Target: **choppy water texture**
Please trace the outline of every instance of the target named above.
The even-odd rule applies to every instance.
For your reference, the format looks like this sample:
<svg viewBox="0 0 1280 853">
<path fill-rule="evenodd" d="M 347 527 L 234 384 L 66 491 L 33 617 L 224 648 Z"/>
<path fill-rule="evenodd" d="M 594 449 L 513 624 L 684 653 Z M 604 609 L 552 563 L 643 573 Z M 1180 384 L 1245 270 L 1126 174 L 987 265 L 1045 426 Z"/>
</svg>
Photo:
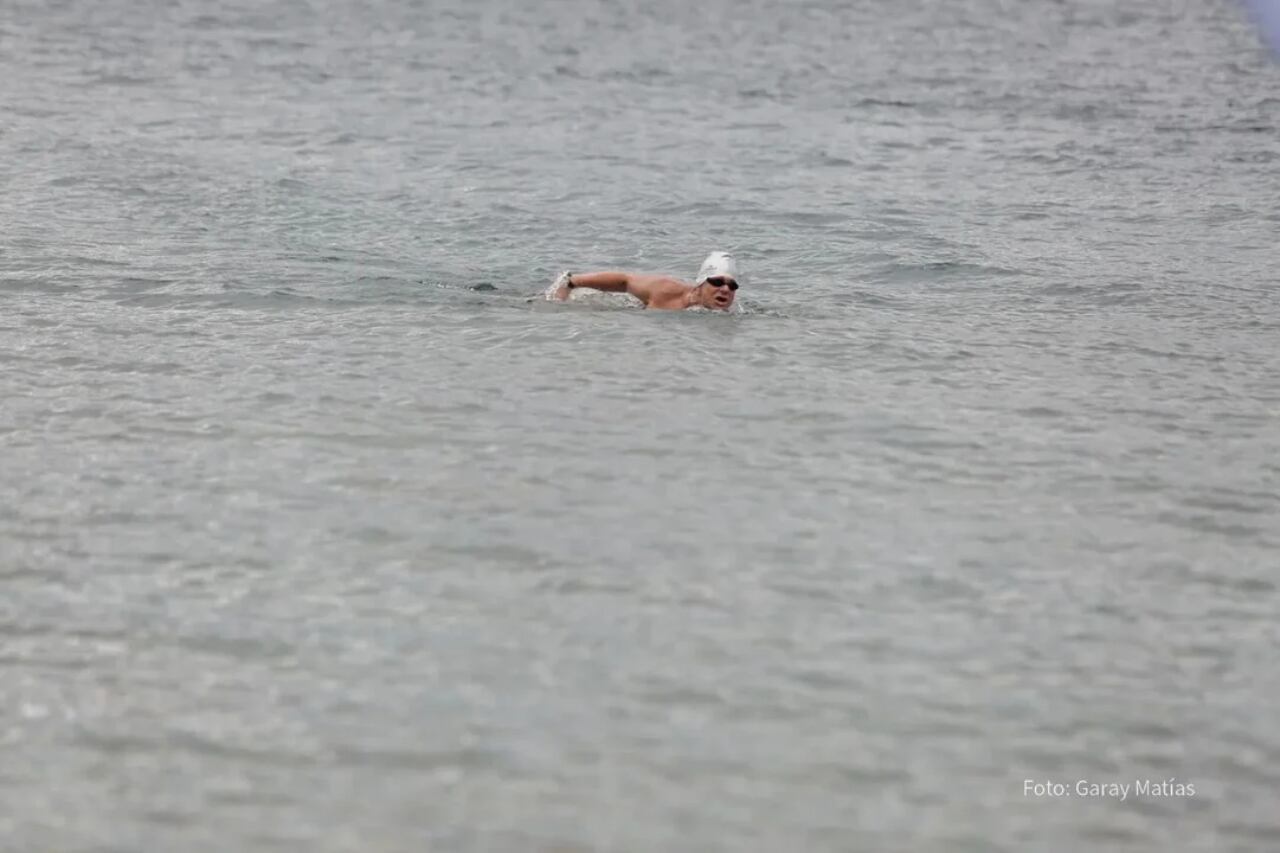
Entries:
<svg viewBox="0 0 1280 853">
<path fill-rule="evenodd" d="M 557 2 L 111 3 L 8 2 L 0 10 L 0 844 L 13 851 L 1259 850 L 1280 848 L 1277 569 L 1280 559 L 1279 74 L 1237 3 L 1206 2 Z M 742 315 L 669 314 L 599 303 L 529 302 L 559 270 L 619 267 L 691 275 L 709 249 L 734 250 L 746 272 Z M 1024 797 L 1026 781 L 1192 783 L 1195 797 Z"/>
</svg>

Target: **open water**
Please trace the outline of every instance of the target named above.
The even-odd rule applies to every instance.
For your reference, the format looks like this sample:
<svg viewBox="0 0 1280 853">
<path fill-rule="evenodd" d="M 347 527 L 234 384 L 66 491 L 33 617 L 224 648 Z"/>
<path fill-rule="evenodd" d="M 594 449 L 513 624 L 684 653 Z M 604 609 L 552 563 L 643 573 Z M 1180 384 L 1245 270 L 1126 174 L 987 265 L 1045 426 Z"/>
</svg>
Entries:
<svg viewBox="0 0 1280 853">
<path fill-rule="evenodd" d="M 1280 849 L 1280 589 L 1280 74 L 1240 5 L 1229 0 L 540 2 L 5 2 L 0 8 L 0 849 L 7 851 L 943 851 Z M 710 249 L 735 251 L 744 272 L 739 314 L 646 312 L 612 298 L 560 306 L 532 300 L 559 271 L 623 268 L 690 276 Z M 1127 798 L 1092 796 L 1079 782 L 1130 786 Z"/>
</svg>

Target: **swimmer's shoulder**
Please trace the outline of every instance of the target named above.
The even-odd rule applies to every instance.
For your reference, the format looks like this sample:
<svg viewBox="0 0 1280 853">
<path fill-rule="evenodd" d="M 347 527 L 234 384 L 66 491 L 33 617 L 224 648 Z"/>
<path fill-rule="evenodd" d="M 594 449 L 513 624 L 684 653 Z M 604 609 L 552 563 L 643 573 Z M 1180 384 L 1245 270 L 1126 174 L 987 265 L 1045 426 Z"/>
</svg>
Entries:
<svg viewBox="0 0 1280 853">
<path fill-rule="evenodd" d="M 672 302 L 683 299 L 691 286 L 669 276 L 654 274 L 634 273 L 629 275 L 628 291 L 645 302 L 647 306 L 658 308 L 669 307 Z"/>
</svg>

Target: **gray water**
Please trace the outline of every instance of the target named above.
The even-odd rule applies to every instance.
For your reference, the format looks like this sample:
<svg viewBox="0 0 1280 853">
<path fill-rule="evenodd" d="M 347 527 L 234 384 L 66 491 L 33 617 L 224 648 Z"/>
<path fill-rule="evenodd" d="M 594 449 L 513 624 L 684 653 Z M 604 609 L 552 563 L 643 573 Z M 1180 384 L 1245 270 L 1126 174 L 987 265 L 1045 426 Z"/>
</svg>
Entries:
<svg viewBox="0 0 1280 853">
<path fill-rule="evenodd" d="M 730 2 L 367 3 L 5 2 L 0 11 L 0 849 L 7 851 L 785 851 L 1259 850 L 1280 848 L 1280 627 L 1280 299 L 1280 74 L 1233 2 Z M 734 250 L 744 271 L 740 314 L 645 312 L 612 298 L 565 305 L 532 300 L 561 269 L 634 269 L 690 276 L 710 249 Z M 1076 793 L 1078 781 L 1130 785 L 1125 800 Z M 1140 780 L 1194 787 L 1164 798 L 1132 788 Z M 1065 796 L 1027 794 L 1027 781 L 1066 785 Z"/>
</svg>

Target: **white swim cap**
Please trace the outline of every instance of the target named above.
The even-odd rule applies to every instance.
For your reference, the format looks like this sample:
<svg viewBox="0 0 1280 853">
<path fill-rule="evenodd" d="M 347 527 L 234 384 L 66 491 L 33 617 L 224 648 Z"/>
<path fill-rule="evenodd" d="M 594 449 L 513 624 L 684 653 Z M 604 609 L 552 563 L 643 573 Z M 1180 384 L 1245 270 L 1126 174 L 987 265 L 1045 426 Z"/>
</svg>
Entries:
<svg viewBox="0 0 1280 853">
<path fill-rule="evenodd" d="M 709 278 L 718 277 L 729 278 L 737 280 L 737 268 L 735 258 L 728 252 L 711 252 L 704 261 L 699 270 L 695 283 L 700 285 Z"/>
</svg>

